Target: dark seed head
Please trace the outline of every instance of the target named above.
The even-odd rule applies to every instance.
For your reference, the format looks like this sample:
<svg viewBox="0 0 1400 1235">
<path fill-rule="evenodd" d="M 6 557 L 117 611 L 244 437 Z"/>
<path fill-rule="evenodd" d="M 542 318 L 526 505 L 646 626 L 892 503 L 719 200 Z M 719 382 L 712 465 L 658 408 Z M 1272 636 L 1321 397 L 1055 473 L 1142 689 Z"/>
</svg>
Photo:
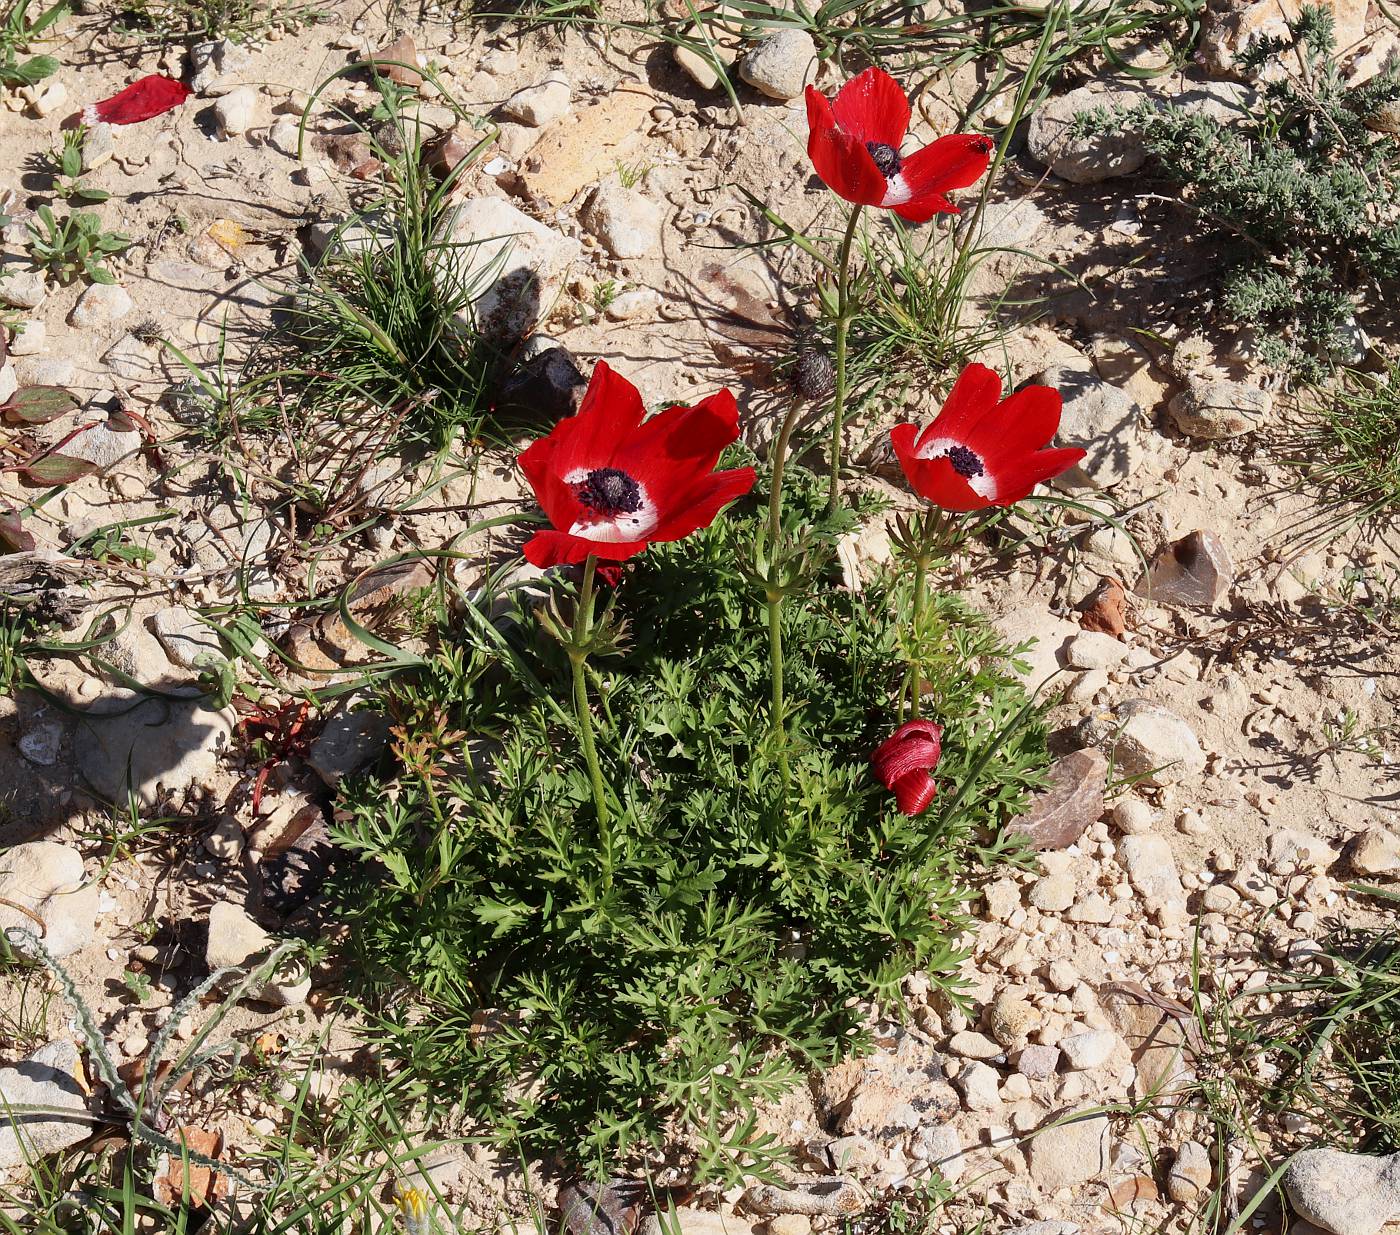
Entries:
<svg viewBox="0 0 1400 1235">
<path fill-rule="evenodd" d="M 626 473 L 616 468 L 601 468 L 591 471 L 580 485 L 577 496 L 580 502 L 607 517 L 637 512 L 643 504 L 639 484 Z"/>
<path fill-rule="evenodd" d="M 827 397 L 834 391 L 835 383 L 834 367 L 829 357 L 823 352 L 811 348 L 798 353 L 792 372 L 792 383 L 797 392 L 806 399 L 814 400 Z"/>
<path fill-rule="evenodd" d="M 866 141 L 865 145 L 880 172 L 888 179 L 898 175 L 902 166 L 902 160 L 897 148 L 887 144 Z"/>
<path fill-rule="evenodd" d="M 981 460 L 977 454 L 967 447 L 962 445 L 956 445 L 950 449 L 947 456 L 951 465 L 960 476 L 969 479 L 982 475 L 985 469 Z"/>
</svg>

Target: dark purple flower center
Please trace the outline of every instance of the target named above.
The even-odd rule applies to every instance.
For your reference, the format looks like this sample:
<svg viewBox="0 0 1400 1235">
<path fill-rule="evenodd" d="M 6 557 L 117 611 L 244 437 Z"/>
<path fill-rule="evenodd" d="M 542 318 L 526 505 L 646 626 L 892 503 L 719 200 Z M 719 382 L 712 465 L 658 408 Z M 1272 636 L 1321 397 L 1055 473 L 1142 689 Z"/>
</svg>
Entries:
<svg viewBox="0 0 1400 1235">
<path fill-rule="evenodd" d="M 578 487 L 577 496 L 580 502 L 606 517 L 635 513 L 643 505 L 640 487 L 637 481 L 626 473 L 616 468 L 606 467 L 590 471 Z"/>
<path fill-rule="evenodd" d="M 880 172 L 888 179 L 898 175 L 902 166 L 902 160 L 898 150 L 891 145 L 875 142 L 866 142 L 865 146 Z"/>
<path fill-rule="evenodd" d="M 948 452 L 947 458 L 956 472 L 965 479 L 969 479 L 983 475 L 985 470 L 982 461 L 978 455 L 968 447 L 961 445 L 955 445 Z"/>
</svg>

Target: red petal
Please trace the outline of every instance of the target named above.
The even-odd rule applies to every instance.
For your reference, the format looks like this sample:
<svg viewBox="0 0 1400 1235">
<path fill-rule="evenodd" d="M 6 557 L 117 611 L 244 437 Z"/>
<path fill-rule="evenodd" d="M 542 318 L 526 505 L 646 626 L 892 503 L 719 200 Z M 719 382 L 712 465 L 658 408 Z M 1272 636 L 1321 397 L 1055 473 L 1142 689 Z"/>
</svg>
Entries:
<svg viewBox="0 0 1400 1235">
<path fill-rule="evenodd" d="M 658 504 L 666 504 L 667 495 L 712 471 L 724 449 L 739 437 L 739 412 L 734 396 L 726 389 L 702 400 L 693 407 L 680 406 L 669 408 L 648 419 L 613 456 L 613 463 L 646 486 Z"/>
<path fill-rule="evenodd" d="M 1008 397 L 967 436 L 967 445 L 982 457 L 990 470 L 995 471 L 1003 460 L 1012 460 L 1040 449 L 1054 437 L 1061 419 L 1062 399 L 1058 391 L 1046 386 L 1028 386 Z"/>
<path fill-rule="evenodd" d="M 839 91 L 831 106 L 835 121 L 844 132 L 855 138 L 863 145 L 867 142 L 888 145 L 898 151 L 908 129 L 910 118 L 910 107 L 904 91 L 889 74 L 873 66 L 849 80 Z"/>
<path fill-rule="evenodd" d="M 887 788 L 893 789 L 900 780 L 917 770 L 927 771 L 937 766 L 941 755 L 941 727 L 928 721 L 916 720 L 902 726 L 873 753 L 872 760 L 877 776 Z"/>
<path fill-rule="evenodd" d="M 536 441 L 517 457 L 517 461 L 541 508 L 554 527 L 569 528 L 582 515 L 583 507 L 577 500 L 572 487 L 565 483 L 556 462 L 558 443 L 554 433 Z"/>
<path fill-rule="evenodd" d="M 914 817 L 922 813 L 931 803 L 936 795 L 937 789 L 936 784 L 927 772 L 917 772 L 904 777 L 893 787 L 898 808 L 905 816 Z"/>
<path fill-rule="evenodd" d="M 138 80 L 115 95 L 85 109 L 84 120 L 89 124 L 98 122 L 119 125 L 132 124 L 158 116 L 183 103 L 193 92 L 182 83 L 160 74 L 152 74 Z"/>
<path fill-rule="evenodd" d="M 984 509 L 993 503 L 972 489 L 965 479 L 958 474 L 945 456 L 934 460 L 909 459 L 901 464 L 912 489 L 923 498 L 942 509 L 958 514 Z"/>
<path fill-rule="evenodd" d="M 598 360 L 577 413 L 560 421 L 548 437 L 554 443 L 556 471 L 561 477 L 580 469 L 590 470 L 611 465 L 616 452 L 643 420 L 646 410 L 636 387 L 614 371 L 603 361 Z"/>
<path fill-rule="evenodd" d="M 623 561 L 643 551 L 647 546 L 647 541 L 627 542 L 610 542 L 592 541 L 552 529 L 546 529 L 536 533 L 523 547 L 524 557 L 535 566 L 545 569 L 559 565 L 583 562 L 590 553 L 604 560 Z"/>
<path fill-rule="evenodd" d="M 984 136 L 958 134 L 943 137 L 902 160 L 901 176 L 910 195 L 908 202 L 893 207 L 900 216 L 914 223 L 924 222 L 937 213 L 957 213 L 957 208 L 946 197 L 947 192 L 972 185 L 987 171 L 994 146 L 990 139 Z"/>
<path fill-rule="evenodd" d="M 918 444 L 921 446 L 930 440 L 947 438 L 966 444 L 980 422 L 997 406 L 1002 387 L 1001 379 L 995 371 L 984 365 L 974 363 L 968 365 L 962 370 L 939 413 L 920 435 Z"/>
<path fill-rule="evenodd" d="M 813 87 L 808 86 L 806 96 L 809 128 L 808 153 L 819 178 L 833 191 L 845 199 L 858 204 L 879 205 L 887 192 L 887 181 L 860 140 L 838 128 L 829 100 Z"/>
<path fill-rule="evenodd" d="M 745 467 L 706 475 L 690 489 L 667 502 L 663 509 L 661 521 L 649 539 L 659 542 L 679 540 L 710 524 L 724 507 L 751 490 L 756 480 L 754 468 Z"/>
<path fill-rule="evenodd" d="M 997 496 L 993 505 L 1009 506 L 1027 497 L 1035 486 L 1056 476 L 1076 465 L 1085 457 L 1086 451 L 1076 448 L 1058 448 L 1037 451 L 1003 464 L 993 473 L 997 488 Z"/>
</svg>

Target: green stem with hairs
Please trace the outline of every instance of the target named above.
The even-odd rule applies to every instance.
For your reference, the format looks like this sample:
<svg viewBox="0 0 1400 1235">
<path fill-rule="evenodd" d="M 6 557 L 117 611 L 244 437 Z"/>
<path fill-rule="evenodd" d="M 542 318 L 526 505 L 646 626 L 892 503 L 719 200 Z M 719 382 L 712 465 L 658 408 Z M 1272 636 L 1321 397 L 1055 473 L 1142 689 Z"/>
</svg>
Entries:
<svg viewBox="0 0 1400 1235">
<path fill-rule="evenodd" d="M 783 477 L 790 440 L 801 406 L 800 400 L 794 398 L 783 421 L 772 451 L 772 477 L 770 490 L 768 518 L 769 584 L 766 595 L 770 648 L 772 726 L 778 737 L 780 769 L 785 783 L 788 777 L 788 769 L 784 715 L 784 671 L 781 621 L 784 593 L 777 585 L 775 574 L 781 550 L 782 532 L 781 522 Z"/>
<path fill-rule="evenodd" d="M 841 461 L 841 439 L 847 390 L 848 337 L 852 314 L 850 300 L 850 260 L 853 244 L 863 207 L 856 204 L 852 210 L 839 253 L 838 264 L 838 299 L 835 332 L 834 389 L 832 405 L 832 438 L 830 452 L 830 479 L 828 505 L 828 514 L 834 516 L 840 505 L 839 477 Z"/>
<path fill-rule="evenodd" d="M 586 683 L 587 647 L 592 634 L 594 592 L 597 558 L 591 553 L 586 560 L 569 653 L 572 668 L 574 701 L 583 752 L 590 776 L 607 882 L 611 882 L 612 851 L 609 831 L 610 816 L 595 744 L 593 725 Z"/>
<path fill-rule="evenodd" d="M 921 697 L 923 685 L 918 646 L 918 637 L 926 601 L 926 590 L 928 559 L 927 554 L 922 549 L 915 559 L 915 571 L 912 604 L 912 625 L 910 645 L 913 653 L 911 701 L 911 718 L 916 719 L 920 718 Z"/>
</svg>

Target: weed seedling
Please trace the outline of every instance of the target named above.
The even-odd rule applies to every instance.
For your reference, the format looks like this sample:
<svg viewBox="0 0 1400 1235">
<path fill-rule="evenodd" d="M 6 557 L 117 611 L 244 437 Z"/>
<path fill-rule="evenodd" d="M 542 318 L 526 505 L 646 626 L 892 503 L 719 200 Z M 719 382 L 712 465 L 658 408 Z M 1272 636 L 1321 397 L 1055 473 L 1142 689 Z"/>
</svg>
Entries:
<svg viewBox="0 0 1400 1235">
<path fill-rule="evenodd" d="M 82 276 L 99 284 L 115 284 L 117 280 L 104 263 L 107 258 L 126 251 L 132 239 L 119 233 L 105 231 L 98 215 L 90 212 L 75 212 L 58 221 L 49 206 L 39 206 L 35 221 L 28 225 L 30 254 L 35 264 L 48 270 L 58 283 L 66 286 Z"/>
</svg>

